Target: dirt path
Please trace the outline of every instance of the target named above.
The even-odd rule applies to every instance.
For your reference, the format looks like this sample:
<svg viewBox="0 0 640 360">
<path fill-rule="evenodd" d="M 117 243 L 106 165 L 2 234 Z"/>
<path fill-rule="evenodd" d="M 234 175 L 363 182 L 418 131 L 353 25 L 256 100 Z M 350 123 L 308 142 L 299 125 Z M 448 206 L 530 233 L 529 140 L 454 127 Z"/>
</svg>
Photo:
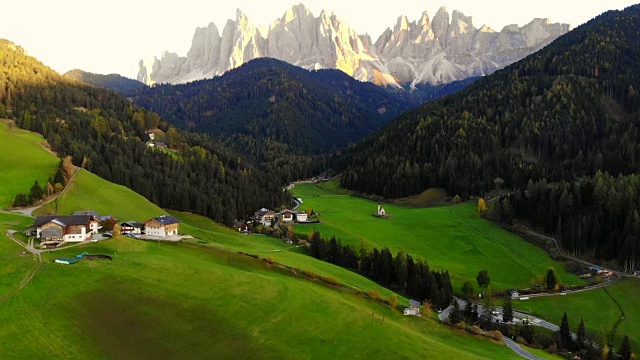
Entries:
<svg viewBox="0 0 640 360">
<path fill-rule="evenodd" d="M 40 252 L 34 252 L 29 245 L 25 244 L 14 236 L 15 230 L 9 230 L 6 234 L 9 238 L 32 253 L 35 258 L 36 262 L 35 266 L 20 283 L 15 289 L 6 294 L 0 298 L 0 303 L 4 302 L 8 300 L 17 294 L 32 280 L 43 265 L 43 261 Z"/>
</svg>

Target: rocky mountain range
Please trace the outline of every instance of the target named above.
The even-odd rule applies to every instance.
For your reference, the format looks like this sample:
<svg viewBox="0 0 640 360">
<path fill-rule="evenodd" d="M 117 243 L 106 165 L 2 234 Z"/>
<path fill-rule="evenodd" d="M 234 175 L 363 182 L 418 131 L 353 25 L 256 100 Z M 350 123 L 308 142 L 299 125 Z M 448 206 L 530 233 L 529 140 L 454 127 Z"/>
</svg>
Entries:
<svg viewBox="0 0 640 360">
<path fill-rule="evenodd" d="M 388 28 L 374 43 L 369 35 L 360 35 L 346 23 L 333 14 L 323 11 L 316 18 L 302 3 L 294 6 L 267 28 L 254 25 L 242 11 L 238 10 L 235 20 L 228 20 L 221 34 L 215 24 L 196 29 L 187 57 L 165 51 L 160 58 L 154 57 L 139 61 L 138 80 L 146 84 L 161 83 L 181 83 L 218 76 L 255 58 L 273 57 L 307 69 L 333 68 L 341 70 L 359 80 L 394 86 L 423 83 L 438 84 L 489 74 L 531 54 L 570 30 L 569 24 L 552 23 L 547 19 L 535 19 L 525 26 L 507 25 L 499 33 L 486 26 L 475 28 L 471 17 L 457 11 L 450 13 L 442 6 L 432 19 L 425 11 L 419 20 L 410 22 L 406 16 L 399 17 L 393 29 Z"/>
</svg>

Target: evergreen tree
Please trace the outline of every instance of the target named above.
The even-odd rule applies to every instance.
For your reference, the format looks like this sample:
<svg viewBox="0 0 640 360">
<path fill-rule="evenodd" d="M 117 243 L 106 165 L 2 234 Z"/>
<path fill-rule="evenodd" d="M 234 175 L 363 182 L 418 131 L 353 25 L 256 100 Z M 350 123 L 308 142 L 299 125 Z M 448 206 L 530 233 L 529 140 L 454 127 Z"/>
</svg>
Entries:
<svg viewBox="0 0 640 360">
<path fill-rule="evenodd" d="M 556 277 L 555 272 L 553 268 L 549 268 L 546 275 L 545 280 L 547 290 L 553 291 L 557 285 L 557 281 Z"/>
<path fill-rule="evenodd" d="M 487 319 L 491 319 L 494 308 L 493 300 L 493 296 L 492 292 L 490 288 L 488 288 L 486 292 L 484 297 L 483 310 L 483 314 Z"/>
<path fill-rule="evenodd" d="M 470 281 L 466 281 L 463 285 L 461 289 L 462 292 L 466 303 L 465 308 L 465 314 L 467 317 L 471 317 L 472 311 L 472 301 L 471 301 L 474 291 L 473 286 Z"/>
<path fill-rule="evenodd" d="M 512 301 L 511 297 L 508 297 L 504 300 L 503 305 L 503 322 L 511 322 L 513 319 L 513 308 Z"/>
<path fill-rule="evenodd" d="M 618 351 L 619 357 L 623 360 L 630 360 L 632 356 L 632 353 L 630 344 L 629 339 L 627 335 L 626 334 Z"/>
<path fill-rule="evenodd" d="M 449 319 L 450 323 L 455 324 L 459 323 L 462 319 L 462 313 L 461 315 L 459 304 L 456 298 L 455 297 L 452 303 L 453 308 L 450 313 L 449 315 Z"/>
<path fill-rule="evenodd" d="M 481 289 L 483 289 L 483 292 L 485 292 L 491 281 L 487 270 L 480 270 L 478 274 L 476 279 L 478 284 Z"/>
<path fill-rule="evenodd" d="M 34 184 L 32 186 L 30 190 L 30 194 L 29 198 L 31 204 L 43 198 L 44 192 L 42 188 L 39 184 L 37 180 L 36 180 Z"/>
<path fill-rule="evenodd" d="M 18 193 L 14 199 L 13 204 L 14 207 L 20 207 L 29 205 L 29 198 L 26 194 L 22 193 Z"/>
<path fill-rule="evenodd" d="M 474 289 L 473 286 L 470 281 L 466 281 L 463 285 L 461 289 L 462 293 L 463 293 L 465 301 L 470 302 L 471 302 L 471 299 L 474 293 Z"/>
<path fill-rule="evenodd" d="M 473 306 L 471 316 L 471 323 L 474 324 L 478 322 L 479 316 L 478 310 L 478 306 L 477 304 L 473 304 Z"/>
<path fill-rule="evenodd" d="M 581 321 L 578 328 L 577 335 L 577 339 L 578 345 L 582 350 L 585 346 L 586 340 L 586 330 L 584 322 L 584 321 L 581 317 Z"/>
<path fill-rule="evenodd" d="M 572 340 L 566 312 L 565 312 L 562 319 L 560 328 L 558 332 L 560 349 L 565 350 L 571 350 L 572 346 Z"/>
</svg>

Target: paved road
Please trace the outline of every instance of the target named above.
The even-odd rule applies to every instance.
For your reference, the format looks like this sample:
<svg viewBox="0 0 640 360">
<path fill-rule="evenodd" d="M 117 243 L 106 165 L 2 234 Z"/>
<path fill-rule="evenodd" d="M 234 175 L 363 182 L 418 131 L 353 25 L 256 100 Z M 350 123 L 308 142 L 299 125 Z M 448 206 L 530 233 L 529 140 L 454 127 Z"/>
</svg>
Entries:
<svg viewBox="0 0 640 360">
<path fill-rule="evenodd" d="M 504 337 L 503 339 L 507 346 L 513 351 L 522 357 L 531 360 L 544 360 L 544 358 L 542 358 L 530 353 L 527 351 L 521 348 L 520 345 L 515 342 L 511 339 L 507 337 Z"/>
<path fill-rule="evenodd" d="M 547 321 L 525 313 L 514 311 L 513 314 L 515 323 L 522 323 L 522 319 L 526 318 L 530 319 L 531 325 L 543 327 L 550 330 L 555 331 L 559 331 L 559 326 L 556 325 Z M 443 322 L 447 320 L 451 311 L 453 310 L 453 306 L 450 306 L 445 309 L 439 314 L 439 319 Z M 496 311 L 501 315 L 492 316 L 492 321 L 502 321 L 502 307 L 495 307 L 495 311 Z M 458 298 L 459 308 L 462 310 L 466 307 L 466 302 L 462 299 Z M 478 303 L 478 313 L 482 315 L 483 309 L 483 305 Z"/>
<path fill-rule="evenodd" d="M 297 210 L 299 206 L 303 203 L 302 199 L 298 200 L 299 199 L 294 197 L 293 200 L 296 204 L 293 208 L 292 210 Z"/>
<path fill-rule="evenodd" d="M 555 331 L 559 330 L 559 327 L 544 320 L 534 317 L 530 315 L 518 312 L 514 312 L 514 322 L 522 322 L 521 318 L 529 318 L 532 325 L 539 326 Z M 504 341 L 510 349 L 520 356 L 530 360 L 544 360 L 536 355 L 534 355 L 523 349 L 516 343 L 508 337 L 504 337 Z M 447 321 L 450 313 L 453 309 L 453 306 L 449 306 L 438 315 L 441 322 Z M 458 299 L 460 309 L 464 309 L 466 302 L 462 299 Z M 501 321 L 503 316 L 499 315 L 497 316 L 492 316 L 492 321 Z M 483 310 L 483 306 L 478 303 L 478 312 L 481 314 Z M 496 306 L 495 310 L 502 313 L 502 309 Z"/>
</svg>

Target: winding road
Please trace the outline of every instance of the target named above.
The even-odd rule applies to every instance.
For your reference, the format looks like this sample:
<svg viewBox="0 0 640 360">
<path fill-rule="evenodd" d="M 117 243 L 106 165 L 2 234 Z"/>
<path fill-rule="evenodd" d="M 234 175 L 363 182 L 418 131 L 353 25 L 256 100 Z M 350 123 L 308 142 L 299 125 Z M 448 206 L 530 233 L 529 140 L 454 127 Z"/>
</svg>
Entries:
<svg viewBox="0 0 640 360">
<path fill-rule="evenodd" d="M 545 359 L 537 356 L 521 348 L 521 346 L 508 337 L 504 337 L 503 339 L 507 346 L 513 351 L 522 357 L 531 360 L 545 360 Z"/>
</svg>

